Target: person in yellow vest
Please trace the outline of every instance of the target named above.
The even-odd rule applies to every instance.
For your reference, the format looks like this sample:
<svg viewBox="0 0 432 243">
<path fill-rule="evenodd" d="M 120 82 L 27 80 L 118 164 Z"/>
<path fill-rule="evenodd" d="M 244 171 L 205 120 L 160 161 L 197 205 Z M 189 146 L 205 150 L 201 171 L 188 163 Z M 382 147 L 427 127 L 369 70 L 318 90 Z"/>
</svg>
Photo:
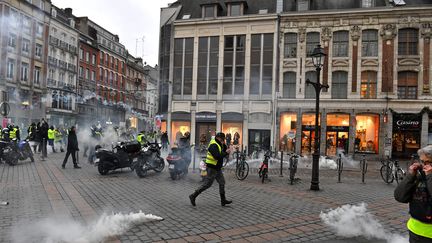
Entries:
<svg viewBox="0 0 432 243">
<path fill-rule="evenodd" d="M 395 188 L 394 196 L 397 201 L 403 203 L 409 203 L 409 210 L 410 218 L 407 223 L 407 227 L 409 231 L 409 243 L 421 243 L 432 242 L 432 163 L 432 145 L 430 145 L 418 150 L 418 153 L 420 161 L 414 163 L 409 167 L 407 175 L 403 181 Z"/>
<path fill-rule="evenodd" d="M 142 131 L 137 134 L 137 138 L 136 138 L 138 142 L 142 145 L 143 145 L 147 142 L 145 138 L 145 131 Z"/>
<path fill-rule="evenodd" d="M 60 147 L 60 152 L 64 152 L 63 145 L 63 135 L 60 130 L 61 129 L 57 128 L 54 131 L 54 144 L 58 144 Z"/>
<path fill-rule="evenodd" d="M 18 129 L 13 125 L 11 123 L 8 127 L 9 131 L 9 136 L 10 140 L 12 140 L 16 138 L 17 138 L 16 133 Z"/>
<path fill-rule="evenodd" d="M 190 203 L 191 201 L 192 206 L 196 206 L 195 200 L 198 195 L 207 189 L 210 188 L 215 179 L 219 185 L 219 190 L 221 201 L 221 205 L 224 206 L 233 202 L 226 199 L 225 194 L 225 181 L 222 170 L 223 162 L 224 159 L 230 151 L 229 150 L 225 144 L 225 134 L 220 132 L 216 134 L 215 138 L 210 141 L 208 148 L 207 156 L 205 161 L 207 168 L 207 176 L 202 186 L 197 189 L 193 194 L 189 195 Z"/>
<path fill-rule="evenodd" d="M 55 135 L 55 131 L 53 126 L 51 126 L 48 130 L 48 143 L 52 148 L 53 153 L 56 153 L 54 143 Z"/>
</svg>

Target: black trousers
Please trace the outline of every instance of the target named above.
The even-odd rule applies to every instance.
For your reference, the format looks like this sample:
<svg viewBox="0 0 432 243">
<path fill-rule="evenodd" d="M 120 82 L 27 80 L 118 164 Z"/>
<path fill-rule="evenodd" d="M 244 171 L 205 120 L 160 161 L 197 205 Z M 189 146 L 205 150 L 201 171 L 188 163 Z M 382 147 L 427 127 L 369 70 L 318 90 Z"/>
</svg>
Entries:
<svg viewBox="0 0 432 243">
<path fill-rule="evenodd" d="M 413 233 L 414 232 L 409 231 L 409 242 L 412 243 L 432 243 L 432 239 L 430 238 L 428 238 L 421 236 L 418 235 Z"/>
<path fill-rule="evenodd" d="M 222 170 L 219 170 L 212 168 L 207 167 L 207 175 L 205 179 L 203 184 L 195 191 L 196 196 L 207 189 L 211 187 L 215 179 L 218 182 L 219 186 L 219 192 L 221 196 L 225 196 L 225 181 Z"/>
<path fill-rule="evenodd" d="M 73 164 L 76 165 L 77 165 L 76 156 L 76 151 L 67 150 L 64 160 L 62 165 L 66 165 L 66 164 L 68 160 L 70 154 L 72 156 Z"/>
</svg>

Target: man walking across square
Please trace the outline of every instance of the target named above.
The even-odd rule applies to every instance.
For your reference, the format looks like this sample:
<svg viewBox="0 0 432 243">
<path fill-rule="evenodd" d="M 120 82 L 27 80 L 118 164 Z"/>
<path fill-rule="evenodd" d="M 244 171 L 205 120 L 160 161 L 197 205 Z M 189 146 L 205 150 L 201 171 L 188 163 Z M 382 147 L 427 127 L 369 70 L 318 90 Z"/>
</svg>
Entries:
<svg viewBox="0 0 432 243">
<path fill-rule="evenodd" d="M 68 137 L 67 151 L 63 162 L 62 164 L 62 168 L 64 169 L 69 157 L 69 155 L 72 155 L 72 158 L 74 166 L 75 169 L 79 169 L 82 167 L 78 166 L 76 159 L 76 152 L 79 151 L 78 144 L 75 127 L 73 126 L 72 126 L 69 132 Z"/>
</svg>

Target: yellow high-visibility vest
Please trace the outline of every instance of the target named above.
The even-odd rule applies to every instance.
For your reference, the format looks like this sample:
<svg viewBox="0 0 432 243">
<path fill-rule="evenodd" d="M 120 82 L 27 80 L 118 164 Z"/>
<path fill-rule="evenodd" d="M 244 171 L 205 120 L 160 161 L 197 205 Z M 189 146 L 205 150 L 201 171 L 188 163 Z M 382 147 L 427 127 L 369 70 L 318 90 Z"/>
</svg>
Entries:
<svg viewBox="0 0 432 243">
<path fill-rule="evenodd" d="M 408 221 L 407 224 L 408 229 L 415 234 L 421 236 L 428 238 L 430 238 L 432 242 L 432 224 L 424 223 L 411 217 Z"/>
<path fill-rule="evenodd" d="M 54 130 L 50 129 L 48 129 L 48 139 L 55 139 L 55 134 Z"/>
<path fill-rule="evenodd" d="M 18 129 L 17 128 L 13 128 L 9 133 L 9 138 L 12 139 L 16 138 L 16 133 Z"/>
<path fill-rule="evenodd" d="M 218 161 L 214 158 L 212 154 L 208 151 L 207 154 L 206 160 L 206 164 L 216 165 Z M 209 144 L 208 149 L 212 144 L 216 144 L 218 147 L 219 153 L 223 152 L 222 151 L 222 150 L 221 146 L 217 143 L 215 139 L 212 139 Z"/>
</svg>

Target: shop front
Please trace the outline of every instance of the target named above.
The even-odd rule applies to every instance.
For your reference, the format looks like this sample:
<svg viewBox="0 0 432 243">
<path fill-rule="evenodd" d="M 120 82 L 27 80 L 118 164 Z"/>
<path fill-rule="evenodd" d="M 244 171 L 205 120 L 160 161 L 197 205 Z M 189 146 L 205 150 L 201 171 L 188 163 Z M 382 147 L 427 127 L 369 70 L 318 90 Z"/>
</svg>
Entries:
<svg viewBox="0 0 432 243">
<path fill-rule="evenodd" d="M 200 112 L 201 113 L 196 113 L 195 117 L 196 121 L 196 126 L 195 143 L 206 148 L 209 143 L 211 139 L 216 133 L 216 114 L 214 113 Z"/>
<path fill-rule="evenodd" d="M 315 137 L 315 114 L 303 114 L 302 117 L 302 126 L 301 147 L 301 154 L 304 155 L 311 155 L 314 151 L 313 152 Z M 319 123 L 320 125 L 320 121 L 319 119 Z"/>
<path fill-rule="evenodd" d="M 367 153 L 378 154 L 379 150 L 379 134 L 380 122 L 379 115 L 375 114 L 360 114 L 355 116 L 356 122 L 356 136 L 354 142 L 354 151 L 357 153 Z"/>
<path fill-rule="evenodd" d="M 327 117 L 326 140 L 326 155 L 331 156 L 337 155 L 338 151 L 348 152 L 349 146 L 349 124 L 350 114 L 341 114 L 328 114 Z"/>
<path fill-rule="evenodd" d="M 227 144 L 237 146 L 242 147 L 243 129 L 243 122 L 244 118 L 243 114 L 237 113 L 222 113 L 222 118 L 221 116 L 222 124 L 222 132 L 226 134 L 227 140 Z"/>
<path fill-rule="evenodd" d="M 180 138 L 184 136 L 186 132 L 190 132 L 191 124 L 190 119 L 191 121 L 191 117 L 190 113 L 176 112 L 175 112 L 171 114 L 171 138 L 169 142 L 174 146 L 177 147 L 177 146 L 179 142 Z"/>
<path fill-rule="evenodd" d="M 393 124 L 392 147 L 392 157 L 409 159 L 411 155 L 416 153 L 419 148 L 420 150 L 421 140 L 422 117 L 422 113 L 399 113 L 393 112 Z"/>
<path fill-rule="evenodd" d="M 295 152 L 296 134 L 297 114 L 295 113 L 282 113 L 280 116 L 280 124 L 279 145 L 279 149 L 280 151 L 289 152 Z"/>
<path fill-rule="evenodd" d="M 270 141 L 271 131 L 269 130 L 253 129 L 249 129 L 249 133 L 248 135 L 249 139 L 248 144 L 248 154 L 250 154 L 254 151 L 266 151 L 270 149 Z"/>
</svg>

